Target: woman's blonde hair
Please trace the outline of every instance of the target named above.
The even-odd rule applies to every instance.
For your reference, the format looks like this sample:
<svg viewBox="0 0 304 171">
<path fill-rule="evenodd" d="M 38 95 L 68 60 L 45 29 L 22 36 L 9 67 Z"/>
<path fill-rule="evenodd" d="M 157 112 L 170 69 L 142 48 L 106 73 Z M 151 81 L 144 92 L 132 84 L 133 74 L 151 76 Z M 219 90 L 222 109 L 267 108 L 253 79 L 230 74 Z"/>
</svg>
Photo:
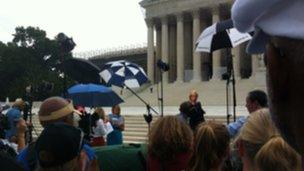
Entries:
<svg viewBox="0 0 304 171">
<path fill-rule="evenodd" d="M 148 150 L 149 155 L 161 161 L 169 161 L 173 159 L 177 153 L 187 152 L 191 151 L 191 147 L 193 139 L 193 134 L 191 130 L 188 125 L 181 121 L 175 116 L 166 116 L 162 118 L 159 118 L 153 125 L 149 135 Z"/>
<path fill-rule="evenodd" d="M 246 153 L 249 159 L 256 168 L 263 171 L 266 170 L 277 170 L 281 171 L 290 170 L 297 170 L 300 165 L 300 159 L 298 154 L 283 140 L 274 124 L 272 120 L 268 109 L 261 109 L 251 114 L 241 130 L 239 135 L 238 140 L 243 142 Z"/>
<path fill-rule="evenodd" d="M 220 165 L 222 161 L 225 157 L 225 155 L 228 155 L 229 143 L 230 142 L 229 133 L 225 125 L 216 122 L 210 121 L 199 125 L 199 126 L 196 132 L 194 144 L 194 152 L 189 164 L 189 166 L 187 170 L 192 171 L 211 170 L 209 169 L 215 168 Z"/>
<path fill-rule="evenodd" d="M 103 108 L 96 108 L 95 113 L 99 114 L 97 115 L 100 116 L 101 119 L 105 120 L 106 116 L 105 111 L 104 112 Z"/>
<path fill-rule="evenodd" d="M 257 169 L 260 171 L 267 171 L 271 170 L 280 171 L 300 171 L 301 169 L 301 159 L 300 155 L 285 142 L 282 137 L 277 136 L 270 139 L 259 151 L 255 157 L 255 161 Z"/>
</svg>

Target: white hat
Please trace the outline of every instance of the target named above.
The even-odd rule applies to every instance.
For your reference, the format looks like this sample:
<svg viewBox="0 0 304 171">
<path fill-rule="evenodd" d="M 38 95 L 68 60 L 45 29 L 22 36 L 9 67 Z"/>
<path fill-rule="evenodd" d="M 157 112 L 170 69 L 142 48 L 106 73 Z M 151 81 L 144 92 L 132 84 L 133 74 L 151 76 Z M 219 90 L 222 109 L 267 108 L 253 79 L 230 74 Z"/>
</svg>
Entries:
<svg viewBox="0 0 304 171">
<path fill-rule="evenodd" d="M 253 38 L 247 47 L 247 52 L 252 54 L 265 52 L 265 48 L 270 36 L 277 36 L 290 38 L 295 39 L 300 39 L 304 40 L 304 0 L 236 0 L 232 8 L 232 17 L 235 27 L 241 32 L 248 32 L 255 31 Z"/>
</svg>

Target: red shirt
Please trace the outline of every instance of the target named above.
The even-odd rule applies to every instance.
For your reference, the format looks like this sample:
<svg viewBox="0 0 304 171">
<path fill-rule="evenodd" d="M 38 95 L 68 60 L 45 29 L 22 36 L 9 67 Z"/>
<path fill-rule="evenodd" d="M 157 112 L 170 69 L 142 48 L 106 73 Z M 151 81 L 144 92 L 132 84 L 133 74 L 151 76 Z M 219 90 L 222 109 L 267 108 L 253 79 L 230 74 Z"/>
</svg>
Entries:
<svg viewBox="0 0 304 171">
<path fill-rule="evenodd" d="M 191 152 L 184 152 L 186 153 L 181 153 L 176 155 L 174 159 L 171 161 L 169 161 L 165 162 L 162 166 L 161 162 L 157 159 L 151 156 L 148 156 L 147 166 L 147 170 L 150 171 L 179 171 L 186 170 L 187 166 L 191 156 Z"/>
</svg>

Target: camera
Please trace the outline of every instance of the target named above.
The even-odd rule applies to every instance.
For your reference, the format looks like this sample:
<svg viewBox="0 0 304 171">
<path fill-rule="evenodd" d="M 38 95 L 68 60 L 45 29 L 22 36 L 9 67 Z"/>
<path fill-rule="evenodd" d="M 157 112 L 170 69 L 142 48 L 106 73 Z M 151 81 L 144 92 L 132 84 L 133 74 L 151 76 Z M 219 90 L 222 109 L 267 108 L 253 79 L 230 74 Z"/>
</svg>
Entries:
<svg viewBox="0 0 304 171">
<path fill-rule="evenodd" d="M 73 40 L 73 39 L 68 37 L 63 33 L 59 33 L 57 36 L 58 41 L 61 49 L 63 51 L 61 52 L 67 53 L 71 52 L 73 50 L 76 45 Z"/>
<path fill-rule="evenodd" d="M 169 71 L 170 67 L 167 63 L 163 62 L 160 58 L 157 62 L 157 66 L 160 70 L 164 72 Z"/>
</svg>

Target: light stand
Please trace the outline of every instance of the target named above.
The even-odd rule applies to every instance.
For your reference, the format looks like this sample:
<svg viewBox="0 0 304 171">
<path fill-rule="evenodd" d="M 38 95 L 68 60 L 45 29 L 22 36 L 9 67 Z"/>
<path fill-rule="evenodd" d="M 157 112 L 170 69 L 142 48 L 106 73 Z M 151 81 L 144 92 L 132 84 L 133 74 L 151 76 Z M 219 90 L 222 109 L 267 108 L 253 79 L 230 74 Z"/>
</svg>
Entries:
<svg viewBox="0 0 304 171">
<path fill-rule="evenodd" d="M 227 119 L 227 124 L 229 124 L 229 120 L 231 116 L 229 113 L 229 87 L 230 81 L 232 84 L 232 89 L 233 111 L 233 117 L 234 123 L 236 120 L 236 96 L 235 81 L 234 68 L 233 61 L 233 57 L 230 52 L 229 49 L 226 49 L 227 61 L 227 78 L 226 87 L 226 101 Z"/>
<path fill-rule="evenodd" d="M 161 84 L 160 82 L 161 86 L 161 94 L 159 99 L 158 100 L 160 101 L 161 107 L 160 105 L 161 111 L 161 117 L 163 117 L 164 111 L 164 99 L 163 84 L 163 77 L 164 71 L 160 69 L 160 76 Z"/>
<path fill-rule="evenodd" d="M 163 62 L 160 58 L 157 62 L 157 67 L 159 68 L 160 78 L 161 90 L 161 94 L 160 96 L 162 97 L 158 98 L 158 100 L 160 103 L 161 113 L 161 117 L 163 117 L 164 111 L 164 99 L 163 84 L 163 74 L 168 71 L 170 70 L 170 66 L 167 63 Z M 159 93 L 158 96 L 159 97 Z"/>
<path fill-rule="evenodd" d="M 155 114 L 159 114 L 156 110 L 149 105 L 144 99 L 139 96 L 136 92 L 126 85 L 123 86 L 125 87 L 142 102 L 146 105 L 147 111 L 147 115 L 144 115 L 145 121 L 146 121 L 148 125 L 148 129 L 150 133 L 150 127 L 153 117 L 151 113 L 152 110 Z"/>
</svg>

